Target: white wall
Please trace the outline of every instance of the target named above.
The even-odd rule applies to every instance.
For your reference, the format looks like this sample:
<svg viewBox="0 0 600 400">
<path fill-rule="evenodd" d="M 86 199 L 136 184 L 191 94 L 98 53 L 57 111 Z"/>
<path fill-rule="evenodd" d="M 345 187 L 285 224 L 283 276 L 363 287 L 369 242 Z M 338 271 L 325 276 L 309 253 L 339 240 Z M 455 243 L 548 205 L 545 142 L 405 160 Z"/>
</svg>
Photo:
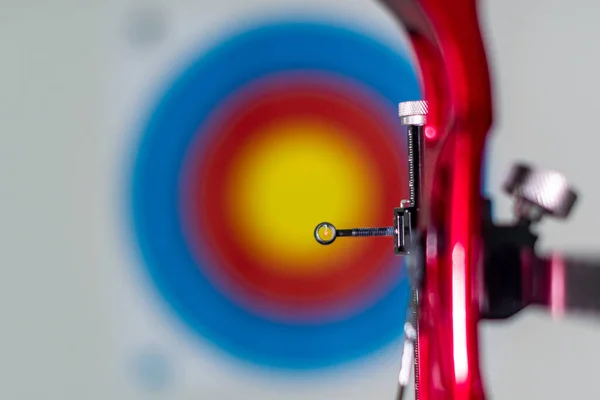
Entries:
<svg viewBox="0 0 600 400">
<path fill-rule="evenodd" d="M 42 398 L 51 400 L 164 398 L 175 399 L 213 399 L 219 396 L 175 389 L 167 395 L 145 395 L 129 383 L 130 378 L 114 367 L 122 346 L 114 327 L 115 298 L 123 255 L 111 236 L 111 210 L 106 198 L 114 180 L 113 150 L 105 138 L 122 135 L 118 110 L 106 100 L 120 78 L 116 75 L 122 60 L 115 59 L 115 47 L 121 46 L 123 23 L 131 10 L 145 2 L 130 0 L 83 2 L 64 0 L 29 2 L 0 0 L 0 227 L 0 400 L 22 400 Z M 596 51 L 600 4 L 590 0 L 556 1 L 526 0 L 484 1 L 482 11 L 494 75 L 497 111 L 492 143 L 489 186 L 497 196 L 497 216 L 509 217 L 509 203 L 498 190 L 503 175 L 513 161 L 522 159 L 563 171 L 584 195 L 569 223 L 544 222 L 542 247 L 563 250 L 594 249 L 600 245 L 595 206 L 600 200 L 600 190 L 596 184 L 597 104 L 595 98 L 600 82 L 600 58 Z M 599 398 L 600 392 L 595 377 L 595 360 L 600 359 L 600 325 L 592 321 L 572 320 L 557 324 L 544 314 L 529 311 L 510 322 L 482 326 L 485 375 L 495 399 L 539 399 Z M 162 1 L 172 12 L 209 18 L 220 9 L 241 7 L 242 1 Z"/>
<path fill-rule="evenodd" d="M 598 35 L 597 19 L 600 14 L 599 3 L 585 0 L 566 2 L 552 1 L 489 1 L 484 3 L 484 16 L 495 77 L 496 117 L 490 164 L 490 188 L 499 188 L 503 174 L 514 160 L 527 160 L 535 164 L 555 168 L 565 173 L 583 195 L 572 217 L 566 222 L 546 221 L 542 228 L 541 248 L 570 251 L 598 249 L 600 238 L 596 230 L 598 218 L 595 206 L 600 198 L 600 192 L 595 175 L 598 167 L 596 147 L 600 142 L 595 134 L 598 103 L 595 99 L 600 80 L 596 72 L 600 63 L 594 40 Z M 508 324 L 486 324 L 483 337 L 488 378 L 495 398 L 536 399 L 599 398 L 600 390 L 595 383 L 599 352 L 600 325 L 594 321 L 572 320 L 557 325 L 543 313 L 529 311 Z M 497 210 L 498 217 L 509 217 L 509 202 L 497 190 Z"/>
</svg>

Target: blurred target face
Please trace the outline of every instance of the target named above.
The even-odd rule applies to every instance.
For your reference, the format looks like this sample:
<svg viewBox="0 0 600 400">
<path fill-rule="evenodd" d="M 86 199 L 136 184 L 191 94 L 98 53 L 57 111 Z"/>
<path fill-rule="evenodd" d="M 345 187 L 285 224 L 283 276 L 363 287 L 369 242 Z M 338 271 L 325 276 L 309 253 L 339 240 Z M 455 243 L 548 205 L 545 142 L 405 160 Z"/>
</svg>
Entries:
<svg viewBox="0 0 600 400">
<path fill-rule="evenodd" d="M 212 276 L 245 298 L 249 305 L 253 300 L 271 300 L 270 310 L 277 310 L 297 316 L 294 309 L 302 314 L 322 312 L 323 301 L 340 306 L 386 274 L 382 269 L 389 268 L 389 240 L 338 241 L 336 245 L 325 248 L 317 244 L 313 236 L 314 227 L 325 219 L 334 221 L 341 226 L 358 226 L 391 223 L 390 212 L 403 184 L 401 154 L 398 141 L 389 134 L 394 128 L 389 117 L 382 113 L 382 100 L 355 84 L 333 75 L 306 72 L 285 74 L 254 82 L 229 99 L 222 112 L 209 122 L 198 150 L 190 158 L 192 174 L 184 186 L 192 191 L 194 223 L 191 229 L 196 230 L 198 242 L 207 244 L 214 256 Z M 206 247 L 195 246 L 203 252 Z"/>
<path fill-rule="evenodd" d="M 397 102 L 420 97 L 417 82 L 407 57 L 361 34 L 322 24 L 275 24 L 248 31 L 200 58 L 163 100 L 147 132 L 137 168 L 137 230 L 145 249 L 150 271 L 169 302 L 205 336 L 280 359 L 311 357 L 341 357 L 380 345 L 401 332 L 401 324 L 391 324 L 406 303 L 404 279 L 389 238 L 339 239 L 329 246 L 319 245 L 312 235 L 317 224 L 326 220 L 339 228 L 392 225 L 392 211 L 406 191 L 406 165 L 402 128 L 396 116 Z M 233 320 L 265 339 L 239 339 Z M 338 328 L 350 332 L 360 326 L 361 335 L 340 341 Z M 265 343 L 275 333 L 280 344 Z M 316 342 L 322 351 L 315 354 Z M 152 192 L 152 199 L 142 196 Z"/>
</svg>

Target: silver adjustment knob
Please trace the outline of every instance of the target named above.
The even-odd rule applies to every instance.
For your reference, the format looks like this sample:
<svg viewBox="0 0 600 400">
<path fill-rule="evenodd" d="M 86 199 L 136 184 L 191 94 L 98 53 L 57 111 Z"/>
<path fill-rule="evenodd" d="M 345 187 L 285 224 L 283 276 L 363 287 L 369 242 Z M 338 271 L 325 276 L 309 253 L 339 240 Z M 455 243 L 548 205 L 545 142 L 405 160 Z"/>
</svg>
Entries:
<svg viewBox="0 0 600 400">
<path fill-rule="evenodd" d="M 425 125 L 426 121 L 426 117 L 428 113 L 428 105 L 427 101 L 407 101 L 405 102 L 400 102 L 398 108 L 399 116 L 403 125 L 413 125 L 420 126 Z"/>
<path fill-rule="evenodd" d="M 544 214 L 553 216 L 557 218 L 566 218 L 571 211 L 577 199 L 577 194 L 570 188 L 565 176 L 556 171 L 550 170 L 535 170 L 524 164 L 516 164 L 511 170 L 504 184 L 504 191 L 517 199 L 515 210 L 518 216 L 533 221 L 538 221 Z"/>
</svg>

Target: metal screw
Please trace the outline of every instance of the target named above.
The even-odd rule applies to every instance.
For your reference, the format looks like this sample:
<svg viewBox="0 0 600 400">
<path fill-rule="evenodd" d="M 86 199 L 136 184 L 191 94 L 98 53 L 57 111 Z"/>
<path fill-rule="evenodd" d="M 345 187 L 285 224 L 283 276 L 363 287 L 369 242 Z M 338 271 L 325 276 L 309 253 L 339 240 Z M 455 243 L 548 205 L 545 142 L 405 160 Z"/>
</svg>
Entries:
<svg viewBox="0 0 600 400">
<path fill-rule="evenodd" d="M 426 122 L 426 118 L 428 111 L 428 105 L 426 101 L 408 101 L 399 104 L 399 114 L 402 124 L 407 126 L 407 139 L 409 186 L 409 199 L 413 207 L 419 208 L 421 184 L 421 170 L 422 166 L 421 155 L 422 150 L 421 148 L 423 132 L 423 126 Z"/>
</svg>

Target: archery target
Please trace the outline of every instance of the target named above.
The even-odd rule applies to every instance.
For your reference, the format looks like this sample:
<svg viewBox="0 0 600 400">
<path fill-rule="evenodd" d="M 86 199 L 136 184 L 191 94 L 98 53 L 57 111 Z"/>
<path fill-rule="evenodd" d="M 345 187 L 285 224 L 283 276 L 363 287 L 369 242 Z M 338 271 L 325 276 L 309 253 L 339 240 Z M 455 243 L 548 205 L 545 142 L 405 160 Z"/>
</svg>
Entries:
<svg viewBox="0 0 600 400">
<path fill-rule="evenodd" d="M 326 220 L 339 227 L 384 226 L 392 225 L 392 211 L 407 192 L 405 134 L 397 116 L 397 102 L 421 98 L 418 83 L 408 55 L 354 30 L 320 22 L 272 22 L 254 25 L 219 40 L 212 48 L 194 58 L 180 73 L 151 109 L 136 150 L 130 194 L 134 236 L 142 256 L 142 265 L 162 299 L 196 337 L 246 362 L 283 368 L 313 368 L 336 365 L 371 353 L 400 338 L 408 297 L 408 283 L 399 258 L 394 256 L 391 238 L 340 239 L 330 246 L 320 246 L 312 237 L 315 225 Z"/>
</svg>

